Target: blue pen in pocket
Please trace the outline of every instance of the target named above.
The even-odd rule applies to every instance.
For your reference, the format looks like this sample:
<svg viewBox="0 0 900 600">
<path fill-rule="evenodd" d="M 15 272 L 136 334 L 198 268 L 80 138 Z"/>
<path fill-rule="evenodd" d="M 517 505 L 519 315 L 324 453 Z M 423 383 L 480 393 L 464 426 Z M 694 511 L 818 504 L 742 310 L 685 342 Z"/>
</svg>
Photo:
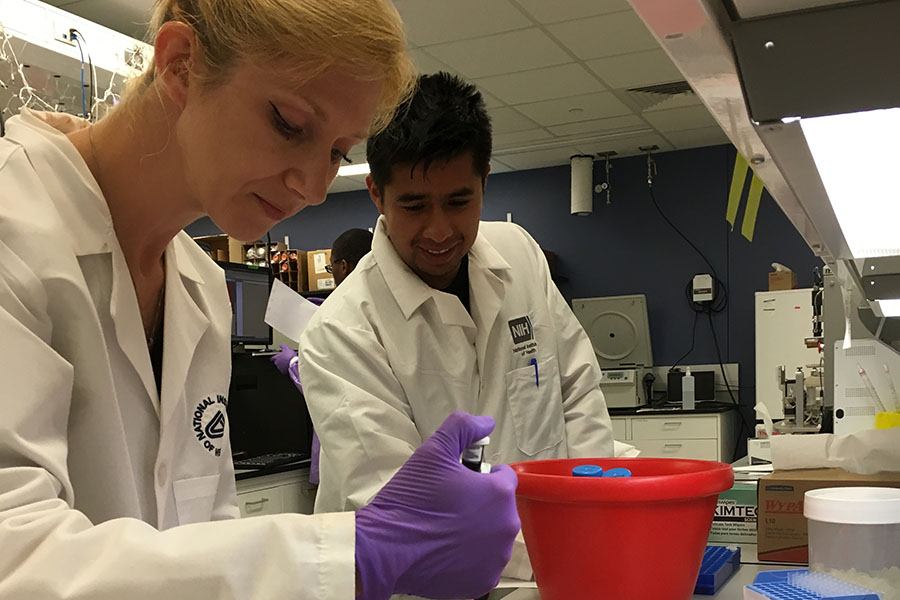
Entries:
<svg viewBox="0 0 900 600">
<path fill-rule="evenodd" d="M 539 374 L 537 360 L 536 358 L 532 358 L 530 362 L 530 364 L 534 367 L 535 377 L 536 387 L 539 387 Z"/>
</svg>

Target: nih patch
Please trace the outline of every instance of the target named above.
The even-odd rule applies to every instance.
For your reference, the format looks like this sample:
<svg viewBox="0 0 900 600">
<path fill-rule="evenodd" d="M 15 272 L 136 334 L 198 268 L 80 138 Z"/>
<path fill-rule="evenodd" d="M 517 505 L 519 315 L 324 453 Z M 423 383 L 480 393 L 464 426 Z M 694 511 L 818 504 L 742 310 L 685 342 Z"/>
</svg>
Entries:
<svg viewBox="0 0 900 600">
<path fill-rule="evenodd" d="M 532 324 L 528 315 L 508 321 L 508 323 L 514 345 L 529 341 L 534 339 Z"/>
</svg>

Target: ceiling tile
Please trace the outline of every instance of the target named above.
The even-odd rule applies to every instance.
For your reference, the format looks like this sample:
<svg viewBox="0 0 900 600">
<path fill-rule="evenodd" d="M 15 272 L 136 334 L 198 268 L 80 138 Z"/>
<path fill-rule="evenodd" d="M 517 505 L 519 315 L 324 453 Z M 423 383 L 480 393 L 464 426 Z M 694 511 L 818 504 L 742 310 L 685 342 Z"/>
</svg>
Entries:
<svg viewBox="0 0 900 600">
<path fill-rule="evenodd" d="M 538 168 L 557 165 L 568 164 L 572 155 L 583 153 L 578 148 L 572 147 L 563 147 L 565 148 L 549 149 L 506 155 L 499 157 L 506 164 L 517 170 Z"/>
<path fill-rule="evenodd" d="M 553 99 L 567 96 L 591 93 L 605 90 L 604 86 L 589 71 L 579 64 L 573 63 L 546 68 L 495 76 L 478 80 L 478 85 L 490 91 L 507 104 L 519 104 Z"/>
<path fill-rule="evenodd" d="M 501 150 L 505 148 L 518 147 L 529 144 L 527 143 L 554 137 L 545 129 L 541 128 L 515 132 L 511 133 L 497 134 L 493 135 L 493 146 L 495 150 Z"/>
<path fill-rule="evenodd" d="M 655 145 L 660 148 L 656 152 L 668 151 L 674 149 L 672 145 L 665 140 L 662 136 L 654 133 L 646 133 L 638 135 L 611 138 L 590 145 L 582 144 L 578 147 L 587 153 L 598 153 L 602 152 L 615 151 L 618 156 L 629 156 L 641 154 L 640 147 Z"/>
<path fill-rule="evenodd" d="M 431 46 L 427 49 L 430 54 L 468 78 L 473 79 L 514 72 L 541 68 L 571 62 L 570 56 L 537 27 L 484 38 Z"/>
<path fill-rule="evenodd" d="M 631 10 L 631 8 L 626 0 L 567 0 L 563 2 L 554 2 L 546 0 L 517 0 L 515 1 L 540 23 L 547 24 L 555 23 L 615 12 Z"/>
<path fill-rule="evenodd" d="M 365 183 L 361 184 L 350 177 L 336 177 L 332 183 L 328 190 L 328 194 L 338 193 L 362 189 L 365 189 Z"/>
<path fill-rule="evenodd" d="M 531 26 L 532 22 L 507 0 L 396 0 L 395 4 L 403 20 L 409 40 L 418 47 L 490 35 Z"/>
<path fill-rule="evenodd" d="M 702 106 L 702 103 L 696 95 L 692 93 L 681 94 L 667 98 L 643 111 L 643 114 L 653 113 L 654 112 L 686 107 Z"/>
<path fill-rule="evenodd" d="M 664 134 L 678 149 L 682 149 L 730 143 L 730 141 L 720 127 L 707 127 L 705 128 L 695 129 L 666 133 Z"/>
<path fill-rule="evenodd" d="M 623 116 L 571 123 L 549 127 L 550 132 L 558 136 L 570 136 L 621 130 L 625 129 L 646 128 L 647 124 L 639 117 L 635 115 L 627 115 Z"/>
<path fill-rule="evenodd" d="M 514 170 L 510 166 L 500 161 L 495 159 L 491 159 L 490 163 L 491 169 L 492 174 L 508 172 Z"/>
<path fill-rule="evenodd" d="M 501 107 L 488 110 L 491 119 L 493 132 L 495 135 L 539 128 L 538 124 L 524 116 L 515 109 L 508 107 Z"/>
<path fill-rule="evenodd" d="M 453 72 L 453 69 L 436 59 L 425 50 L 419 48 L 411 49 L 409 53 L 417 69 L 420 74 L 426 74 L 435 73 L 441 71 L 446 71 Z"/>
<path fill-rule="evenodd" d="M 607 92 L 598 93 L 546 101 L 537 103 L 520 105 L 515 108 L 541 125 L 546 126 L 617 116 L 626 115 L 632 112 L 611 93 Z"/>
<path fill-rule="evenodd" d="M 590 59 L 658 48 L 658 44 L 635 13 L 631 11 L 617 13 L 551 25 L 548 28 L 562 43 L 581 59 Z"/>
<path fill-rule="evenodd" d="M 619 89 L 637 87 L 683 80 L 683 76 L 661 48 L 647 51 L 592 60 L 586 63 L 609 87 Z"/>
<path fill-rule="evenodd" d="M 485 105 L 489 109 L 504 106 L 504 103 L 493 95 L 482 89 L 481 89 L 479 85 L 479 91 L 482 95 Z"/>
<path fill-rule="evenodd" d="M 663 133 L 715 126 L 716 122 L 703 105 L 658 111 L 646 112 L 642 115 L 652 126 Z"/>
</svg>

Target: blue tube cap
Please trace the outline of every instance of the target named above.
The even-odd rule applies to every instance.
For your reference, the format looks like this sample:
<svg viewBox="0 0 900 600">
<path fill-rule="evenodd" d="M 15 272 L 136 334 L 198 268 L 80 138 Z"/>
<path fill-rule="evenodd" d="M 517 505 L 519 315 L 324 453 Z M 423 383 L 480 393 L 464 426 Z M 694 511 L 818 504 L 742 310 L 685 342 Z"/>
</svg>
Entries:
<svg viewBox="0 0 900 600">
<path fill-rule="evenodd" d="M 580 465 L 572 469 L 572 475 L 576 477 L 602 477 L 604 474 L 602 467 L 595 465 Z"/>
<path fill-rule="evenodd" d="M 626 468 L 621 467 L 611 469 L 603 473 L 602 477 L 631 477 L 632 475 L 631 471 Z"/>
</svg>

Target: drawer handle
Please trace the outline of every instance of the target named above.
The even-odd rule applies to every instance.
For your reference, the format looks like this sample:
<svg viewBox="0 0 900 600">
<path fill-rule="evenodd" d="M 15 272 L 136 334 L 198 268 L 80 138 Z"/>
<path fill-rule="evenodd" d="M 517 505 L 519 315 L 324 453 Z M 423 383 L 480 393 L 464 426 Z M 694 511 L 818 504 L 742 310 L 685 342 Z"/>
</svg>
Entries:
<svg viewBox="0 0 900 600">
<path fill-rule="evenodd" d="M 669 443 L 664 445 L 664 449 L 677 449 L 675 450 L 682 448 L 683 444 L 677 443 Z"/>
<path fill-rule="evenodd" d="M 261 505 L 269 501 L 269 499 L 264 497 L 259 500 L 253 501 L 247 501 L 245 502 L 245 506 L 249 507 L 252 505 Z"/>
<path fill-rule="evenodd" d="M 664 427 L 672 427 L 676 428 L 681 426 L 682 422 L 678 421 L 680 422 L 666 422 L 664 423 Z"/>
</svg>

